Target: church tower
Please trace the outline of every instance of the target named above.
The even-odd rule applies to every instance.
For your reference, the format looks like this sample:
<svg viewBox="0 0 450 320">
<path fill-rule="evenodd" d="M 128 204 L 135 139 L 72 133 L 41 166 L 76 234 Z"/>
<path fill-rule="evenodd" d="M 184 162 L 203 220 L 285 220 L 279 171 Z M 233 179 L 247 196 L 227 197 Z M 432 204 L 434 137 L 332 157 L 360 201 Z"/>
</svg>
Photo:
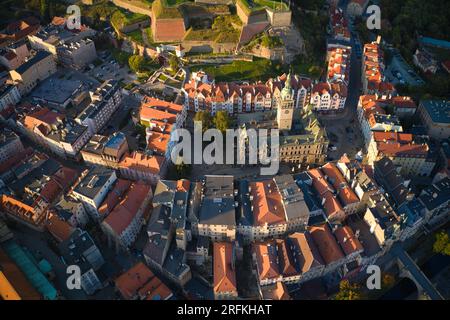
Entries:
<svg viewBox="0 0 450 320">
<path fill-rule="evenodd" d="M 291 130 L 293 120 L 294 106 L 294 98 L 293 96 L 294 92 L 291 85 L 291 70 L 287 77 L 284 88 L 282 89 L 280 97 L 277 100 L 277 121 L 279 130 Z"/>
</svg>

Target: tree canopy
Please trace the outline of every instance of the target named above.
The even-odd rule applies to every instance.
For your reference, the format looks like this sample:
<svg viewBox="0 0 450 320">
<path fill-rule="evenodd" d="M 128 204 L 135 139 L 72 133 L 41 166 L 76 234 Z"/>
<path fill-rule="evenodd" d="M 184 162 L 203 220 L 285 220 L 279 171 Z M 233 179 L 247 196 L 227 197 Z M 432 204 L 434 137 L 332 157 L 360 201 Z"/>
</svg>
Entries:
<svg viewBox="0 0 450 320">
<path fill-rule="evenodd" d="M 129 66 L 132 71 L 136 73 L 142 71 L 144 66 L 144 58 L 141 56 L 137 55 L 133 55 L 129 57 L 128 62 Z"/>
<path fill-rule="evenodd" d="M 433 250 L 435 253 L 439 253 L 445 255 L 450 255 L 450 241 L 449 236 L 445 231 L 441 231 L 435 235 L 435 242 L 433 246 Z"/>
<path fill-rule="evenodd" d="M 204 133 L 207 129 L 211 128 L 213 123 L 212 118 L 210 113 L 206 111 L 200 111 L 196 113 L 194 117 L 194 121 L 200 121 L 202 124 L 202 130 Z"/>
<path fill-rule="evenodd" d="M 351 284 L 348 280 L 342 280 L 340 283 L 339 288 L 339 292 L 335 295 L 335 300 L 361 300 L 362 298 L 361 289 L 359 285 L 355 283 Z"/>
<path fill-rule="evenodd" d="M 215 127 L 223 133 L 229 128 L 231 124 L 231 120 L 227 112 L 225 111 L 218 111 L 215 116 L 213 120 Z"/>
</svg>

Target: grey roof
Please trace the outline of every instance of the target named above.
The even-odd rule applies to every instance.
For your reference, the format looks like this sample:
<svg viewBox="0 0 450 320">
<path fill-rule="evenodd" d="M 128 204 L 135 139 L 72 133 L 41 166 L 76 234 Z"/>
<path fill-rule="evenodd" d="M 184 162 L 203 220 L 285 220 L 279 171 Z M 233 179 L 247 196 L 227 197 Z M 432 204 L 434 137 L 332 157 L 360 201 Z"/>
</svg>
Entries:
<svg viewBox="0 0 450 320">
<path fill-rule="evenodd" d="M 450 101 L 446 100 L 422 100 L 420 103 L 424 108 L 431 118 L 433 122 L 438 123 L 444 123 L 449 124 L 450 122 Z"/>
<path fill-rule="evenodd" d="M 10 84 L 4 84 L 0 86 L 0 97 L 2 97 L 7 94 L 12 90 L 13 90 L 15 86 Z"/>
<path fill-rule="evenodd" d="M 171 206 L 174 200 L 174 197 L 177 184 L 176 181 L 168 180 L 159 180 L 155 189 L 154 195 L 153 198 L 153 206 L 162 205 Z"/>
<path fill-rule="evenodd" d="M 246 226 L 253 226 L 253 214 L 251 210 L 251 205 L 249 187 L 249 183 L 246 179 L 239 180 L 238 206 L 237 210 L 238 214 L 238 224 Z"/>
<path fill-rule="evenodd" d="M 185 229 L 187 216 L 187 212 L 188 196 L 189 196 L 188 192 L 180 191 L 175 192 L 175 193 L 172 210 L 171 215 L 171 221 L 176 224 L 176 228 L 179 229 Z"/>
<path fill-rule="evenodd" d="M 4 147 L 5 146 L 14 141 L 19 140 L 19 137 L 12 131 L 4 129 L 0 131 L 0 148 Z"/>
<path fill-rule="evenodd" d="M 234 191 L 234 180 L 233 176 L 213 175 L 206 175 L 203 184 L 203 199 L 201 204 L 199 221 L 203 224 L 236 226 Z"/>
<path fill-rule="evenodd" d="M 98 135 L 100 134 L 95 134 L 88 142 L 83 148 L 82 151 L 83 151 L 94 154 L 101 155 L 103 154 L 103 149 L 104 145 L 108 139 L 106 136 Z"/>
<path fill-rule="evenodd" d="M 46 51 L 40 50 L 42 51 L 39 51 L 30 59 L 26 62 L 19 66 L 15 71 L 20 74 L 22 74 L 24 73 L 33 66 L 37 63 L 51 55 L 53 55 L 52 54 Z"/>
<path fill-rule="evenodd" d="M 70 80 L 62 78 L 62 79 L 55 76 L 52 76 L 41 82 L 37 88 L 31 93 L 30 97 L 35 99 L 49 101 L 47 102 L 58 104 L 62 104 L 70 99 L 82 89 L 83 85 L 82 81 L 76 80 Z"/>
<path fill-rule="evenodd" d="M 202 192 L 202 183 L 200 182 L 191 182 L 190 187 L 189 203 L 188 210 L 188 218 L 189 222 L 194 223 L 198 222 L 200 209 Z"/>
<path fill-rule="evenodd" d="M 74 192 L 78 193 L 88 198 L 93 199 L 99 192 L 114 172 L 115 171 L 101 166 L 92 166 L 88 172 L 77 185 L 74 190 Z"/>
<path fill-rule="evenodd" d="M 73 144 L 88 130 L 88 127 L 77 123 L 72 121 L 66 121 L 64 127 L 60 128 L 57 130 L 52 130 L 47 136 L 48 138 L 58 142 L 63 142 Z"/>
<path fill-rule="evenodd" d="M 200 211 L 200 224 L 236 226 L 235 210 L 235 206 L 234 199 L 230 198 L 214 198 L 216 199 L 205 198 L 202 203 Z"/>
<path fill-rule="evenodd" d="M 85 271 L 91 268 L 97 270 L 104 264 L 104 260 L 101 254 L 96 245 L 91 237 L 88 232 L 80 229 L 76 229 L 71 235 L 70 238 L 60 243 L 59 248 L 63 257 L 65 261 L 68 265 L 73 264 L 79 265 Z"/>
<path fill-rule="evenodd" d="M 149 240 L 144 249 L 144 254 L 160 265 L 162 265 L 164 261 L 164 254 L 170 244 L 171 237 L 173 236 L 173 229 L 171 228 L 170 215 L 170 209 L 165 206 L 160 205 L 154 208 L 149 222 L 147 226 L 147 232 L 149 236 Z"/>
<path fill-rule="evenodd" d="M 294 180 L 292 175 L 282 175 L 274 177 L 274 180 L 277 185 L 279 191 L 281 196 L 287 220 L 300 219 L 304 220 L 304 225 L 306 226 L 308 222 L 310 211 L 305 201 L 303 192 L 299 187 Z"/>
<path fill-rule="evenodd" d="M 374 173 L 376 181 L 384 188 L 388 195 L 393 201 L 396 206 L 400 205 L 407 200 L 409 193 L 408 189 L 405 187 L 404 182 L 405 182 L 401 175 L 398 173 L 394 164 L 389 158 L 385 157 L 374 163 Z"/>
<path fill-rule="evenodd" d="M 79 201 L 71 197 L 62 196 L 60 200 L 55 206 L 58 216 L 59 216 L 65 221 L 69 220 L 72 216 L 74 211 L 80 203 Z"/>
<path fill-rule="evenodd" d="M 419 201 L 416 199 L 411 200 L 413 201 L 409 201 L 404 203 L 400 206 L 397 208 L 397 212 L 402 218 L 403 227 L 404 226 L 411 226 L 421 218 L 424 217 L 425 213 L 425 208 L 423 204 Z"/>
<path fill-rule="evenodd" d="M 41 165 L 35 168 L 20 179 L 17 180 L 9 186 L 16 194 L 23 194 L 25 187 L 36 191 L 38 188 L 42 188 L 42 182 L 49 178 L 61 168 L 61 165 L 55 160 L 51 158 L 45 160 Z M 19 167 L 18 170 L 26 170 L 24 168 L 32 165 L 28 162 L 27 162 Z"/>
<path fill-rule="evenodd" d="M 423 190 L 419 197 L 420 201 L 424 204 L 427 209 L 431 211 L 447 202 L 447 205 L 450 200 L 450 178 L 447 177 L 428 187 Z"/>
</svg>

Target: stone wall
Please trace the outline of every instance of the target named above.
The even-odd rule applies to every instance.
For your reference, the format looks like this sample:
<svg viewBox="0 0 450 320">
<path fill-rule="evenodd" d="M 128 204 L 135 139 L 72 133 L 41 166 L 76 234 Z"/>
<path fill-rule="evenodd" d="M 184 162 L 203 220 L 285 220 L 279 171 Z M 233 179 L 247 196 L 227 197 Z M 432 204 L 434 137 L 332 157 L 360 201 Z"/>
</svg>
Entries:
<svg viewBox="0 0 450 320">
<path fill-rule="evenodd" d="M 230 4 L 234 2 L 231 0 L 195 0 L 196 3 L 205 4 Z"/>
<path fill-rule="evenodd" d="M 232 42 L 233 43 L 216 43 L 213 41 L 183 41 L 181 45 L 185 48 L 186 52 L 201 53 L 233 53 L 236 48 L 236 43 Z"/>
<path fill-rule="evenodd" d="M 286 27 L 291 25 L 291 12 L 290 10 L 284 11 L 273 11 L 269 9 L 267 9 L 267 13 L 269 20 L 269 21 L 273 27 Z"/>
<path fill-rule="evenodd" d="M 119 30 L 123 33 L 127 33 L 140 29 L 145 28 L 150 26 L 150 19 L 147 19 L 147 20 L 124 26 Z"/>
<path fill-rule="evenodd" d="M 143 1 L 141 5 L 134 4 L 139 1 L 135 0 L 131 1 L 127 0 L 112 0 L 113 3 L 117 6 L 128 10 L 135 13 L 138 13 L 146 15 L 151 16 L 151 5 L 148 5 L 148 9 L 147 7 L 146 9 Z"/>
</svg>

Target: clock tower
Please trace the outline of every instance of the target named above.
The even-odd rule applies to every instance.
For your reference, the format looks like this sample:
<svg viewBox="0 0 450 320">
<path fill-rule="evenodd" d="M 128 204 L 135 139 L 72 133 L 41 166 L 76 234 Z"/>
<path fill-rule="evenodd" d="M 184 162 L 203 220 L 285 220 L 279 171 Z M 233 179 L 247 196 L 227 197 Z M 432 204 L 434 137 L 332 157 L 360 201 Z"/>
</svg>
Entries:
<svg viewBox="0 0 450 320">
<path fill-rule="evenodd" d="M 290 71 L 285 82 L 285 85 L 281 92 L 281 94 L 276 103 L 277 107 L 277 121 L 279 130 L 291 130 L 293 118 L 294 108 L 294 97 L 293 99 L 294 91 L 291 85 L 291 73 Z"/>
</svg>

